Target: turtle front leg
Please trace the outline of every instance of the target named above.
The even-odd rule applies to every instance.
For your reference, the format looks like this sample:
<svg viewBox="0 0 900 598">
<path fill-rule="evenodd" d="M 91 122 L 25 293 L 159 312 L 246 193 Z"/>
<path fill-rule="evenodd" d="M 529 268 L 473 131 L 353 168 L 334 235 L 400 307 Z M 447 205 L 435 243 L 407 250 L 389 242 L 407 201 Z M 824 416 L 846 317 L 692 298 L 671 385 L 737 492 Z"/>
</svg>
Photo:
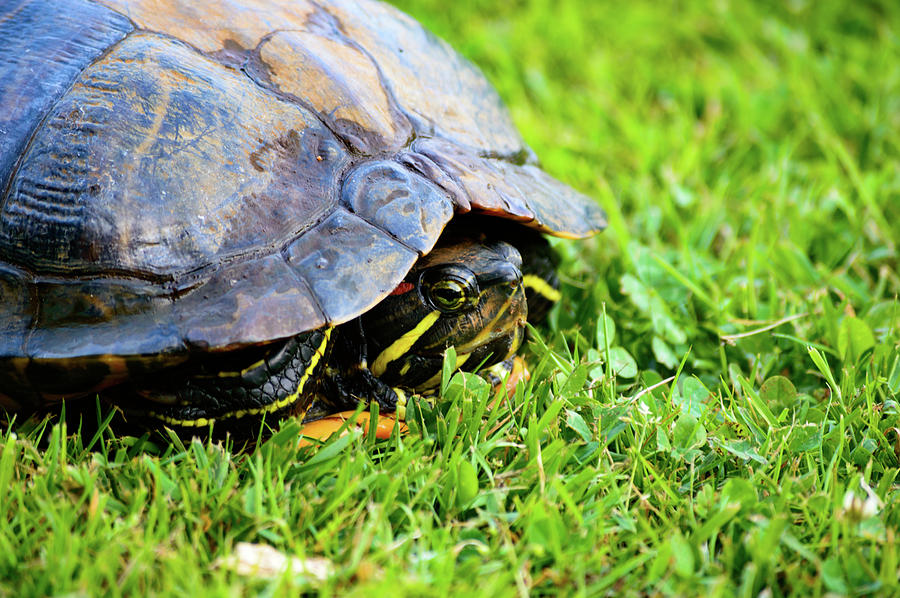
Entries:
<svg viewBox="0 0 900 598">
<path fill-rule="evenodd" d="M 367 365 L 366 346 L 363 340 L 363 332 L 358 320 L 342 325 L 340 338 L 336 340 L 330 366 L 326 369 L 316 398 L 306 413 L 302 435 L 319 440 L 324 440 L 341 429 L 347 420 L 355 414 L 359 405 L 374 402 L 379 405 L 379 418 L 375 430 L 376 437 L 382 439 L 389 438 L 395 426 L 399 426 L 400 432 L 405 433 L 407 429 L 404 423 L 407 397 L 407 393 L 402 389 L 390 386 L 382 381 L 369 370 Z M 357 417 L 356 425 L 369 429 L 369 413 L 364 412 Z"/>
<path fill-rule="evenodd" d="M 168 426 L 185 435 L 201 433 L 212 425 L 217 433 L 226 431 L 238 436 L 249 436 L 257 433 L 264 418 L 271 423 L 283 416 L 304 417 L 314 398 L 331 350 L 333 328 L 324 328 L 299 335 L 246 359 L 246 363 L 231 361 L 226 364 L 207 358 L 204 363 L 186 367 L 166 375 L 157 373 L 153 379 L 145 378 L 132 384 L 113 388 L 103 396 L 120 406 L 127 417 L 150 427 Z"/>
<path fill-rule="evenodd" d="M 375 436 L 379 439 L 388 439 L 396 426 L 401 434 L 405 433 L 409 430 L 404 422 L 406 409 L 407 395 L 402 389 L 390 387 L 382 382 L 365 367 L 361 365 L 352 371 L 339 373 L 331 372 L 323 381 L 321 392 L 307 412 L 301 434 L 308 438 L 323 441 L 344 427 L 345 423 L 355 415 L 360 404 L 378 403 L 379 407 L 378 419 L 375 423 Z M 357 415 L 356 425 L 367 431 L 371 423 L 369 413 L 364 411 Z"/>
</svg>

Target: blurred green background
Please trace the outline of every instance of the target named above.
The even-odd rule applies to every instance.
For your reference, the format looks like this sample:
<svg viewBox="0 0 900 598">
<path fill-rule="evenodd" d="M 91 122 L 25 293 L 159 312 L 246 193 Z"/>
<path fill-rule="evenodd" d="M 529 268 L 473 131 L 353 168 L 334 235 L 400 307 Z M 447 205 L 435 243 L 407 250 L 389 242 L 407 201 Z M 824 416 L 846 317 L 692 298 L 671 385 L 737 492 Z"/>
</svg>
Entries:
<svg viewBox="0 0 900 598">
<path fill-rule="evenodd" d="M 604 516 L 614 519 L 608 565 L 594 590 L 616 593 L 755 595 L 897 592 L 900 487 L 896 482 L 900 457 L 900 314 L 897 248 L 900 226 L 900 2 L 595 1 L 445 2 L 395 1 L 481 67 L 509 104 L 517 124 L 550 172 L 596 198 L 610 214 L 611 229 L 590 243 L 560 245 L 565 256 L 565 303 L 551 323 L 554 351 L 615 368 L 615 386 L 593 369 L 586 376 L 595 389 L 590 398 L 569 397 L 567 428 L 580 430 L 579 413 L 607 449 L 595 471 L 624 475 L 600 492 L 630 497 Z M 569 563 L 584 557 L 575 546 L 596 540 L 594 524 L 569 535 Z M 666 392 L 646 391 L 677 372 L 679 380 Z M 612 342 L 602 331 L 602 323 L 616 327 Z"/>
</svg>

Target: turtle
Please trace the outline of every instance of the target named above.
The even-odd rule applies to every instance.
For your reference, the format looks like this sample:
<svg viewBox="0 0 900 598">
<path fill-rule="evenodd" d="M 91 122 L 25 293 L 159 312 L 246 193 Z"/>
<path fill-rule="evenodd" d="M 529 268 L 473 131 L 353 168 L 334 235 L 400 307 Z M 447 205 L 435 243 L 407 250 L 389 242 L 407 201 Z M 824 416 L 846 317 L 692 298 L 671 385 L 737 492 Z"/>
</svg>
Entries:
<svg viewBox="0 0 900 598">
<path fill-rule="evenodd" d="M 604 229 L 607 217 L 595 201 L 546 174 L 516 129 L 497 92 L 478 69 L 409 16 L 377 0 L 84 0 L 10 0 L 0 10 L 0 405 L 11 412 L 98 394 L 141 425 L 189 434 L 210 428 L 248 434 L 282 416 L 312 421 L 371 402 L 400 419 L 410 395 L 429 393 L 438 384 L 445 350 L 454 346 L 460 367 L 474 371 L 511 361 L 522 342 L 526 321 L 536 322 L 559 297 L 555 258 L 546 235 L 581 240 Z"/>
</svg>

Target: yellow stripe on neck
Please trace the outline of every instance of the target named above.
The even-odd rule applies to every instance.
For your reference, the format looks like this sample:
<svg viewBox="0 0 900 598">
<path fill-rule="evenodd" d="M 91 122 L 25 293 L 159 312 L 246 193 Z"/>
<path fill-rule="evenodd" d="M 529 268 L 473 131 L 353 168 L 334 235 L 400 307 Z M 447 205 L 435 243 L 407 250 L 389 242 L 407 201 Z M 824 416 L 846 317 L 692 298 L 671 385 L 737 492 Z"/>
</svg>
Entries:
<svg viewBox="0 0 900 598">
<path fill-rule="evenodd" d="M 405 354 L 415 343 L 424 334 L 431 328 L 440 316 L 440 311 L 436 310 L 426 315 L 413 329 L 405 333 L 379 354 L 372 366 L 371 371 L 376 376 L 381 376 L 385 371 L 388 365 Z"/>
<path fill-rule="evenodd" d="M 529 288 L 551 301 L 556 302 L 561 299 L 561 293 L 543 279 L 536 275 L 532 274 L 523 275 L 523 285 L 527 288 Z"/>
</svg>

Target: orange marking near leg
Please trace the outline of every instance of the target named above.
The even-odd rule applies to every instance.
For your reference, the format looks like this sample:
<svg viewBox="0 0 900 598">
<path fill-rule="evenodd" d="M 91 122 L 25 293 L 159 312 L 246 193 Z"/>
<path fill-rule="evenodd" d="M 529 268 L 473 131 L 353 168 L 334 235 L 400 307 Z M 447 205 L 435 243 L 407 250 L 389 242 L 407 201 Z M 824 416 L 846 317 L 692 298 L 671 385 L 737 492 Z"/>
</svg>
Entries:
<svg viewBox="0 0 900 598">
<path fill-rule="evenodd" d="M 531 376 L 523 359 L 517 356 L 513 360 L 513 366 L 507 378 L 505 387 L 506 387 L 507 396 L 513 396 L 515 393 L 517 385 L 519 381 L 527 382 Z"/>
<path fill-rule="evenodd" d="M 357 411 L 345 411 L 336 413 L 303 425 L 301 432 L 304 438 L 300 441 L 302 446 L 306 446 L 323 442 L 332 435 L 340 430 L 343 425 L 355 415 Z M 406 434 L 409 428 L 402 422 L 397 422 L 395 414 L 389 415 L 379 415 L 375 430 L 375 437 L 382 440 L 390 438 L 395 426 L 399 426 L 399 434 Z M 356 418 L 355 425 L 368 433 L 370 416 L 369 412 L 360 412 Z"/>
</svg>

